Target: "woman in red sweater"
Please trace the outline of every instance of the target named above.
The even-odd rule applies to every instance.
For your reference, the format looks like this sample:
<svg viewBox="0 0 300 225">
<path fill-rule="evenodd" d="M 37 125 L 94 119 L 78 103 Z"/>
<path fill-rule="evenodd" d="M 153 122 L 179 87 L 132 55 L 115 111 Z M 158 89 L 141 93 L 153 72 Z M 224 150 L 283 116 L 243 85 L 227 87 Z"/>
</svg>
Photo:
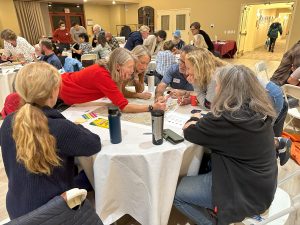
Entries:
<svg viewBox="0 0 300 225">
<path fill-rule="evenodd" d="M 123 48 L 117 48 L 111 53 L 110 58 L 107 64 L 101 61 L 97 64 L 88 67 L 81 71 L 70 73 L 64 73 L 62 76 L 62 80 L 60 94 L 60 98 L 68 105 L 87 102 L 106 97 L 110 99 L 114 105 L 118 106 L 123 112 L 146 112 L 155 109 L 159 109 L 164 110 L 166 106 L 165 103 L 158 102 L 151 105 L 144 105 L 128 103 L 128 101 L 120 91 L 122 82 L 130 79 L 134 71 L 135 59 L 129 51 Z"/>
<path fill-rule="evenodd" d="M 66 48 L 68 50 L 70 49 L 70 45 L 72 41 L 71 36 L 71 35 L 68 29 L 66 29 L 65 23 L 64 21 L 60 21 L 59 24 L 59 28 L 56 29 L 53 34 L 53 40 L 58 43 L 58 46 L 60 50 L 64 50 Z"/>
</svg>

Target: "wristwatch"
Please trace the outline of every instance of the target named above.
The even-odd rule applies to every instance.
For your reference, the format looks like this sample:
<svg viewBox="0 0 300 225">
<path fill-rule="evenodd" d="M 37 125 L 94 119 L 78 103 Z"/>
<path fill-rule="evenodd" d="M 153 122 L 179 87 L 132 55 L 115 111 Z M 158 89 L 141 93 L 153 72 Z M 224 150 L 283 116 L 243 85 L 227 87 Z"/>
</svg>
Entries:
<svg viewBox="0 0 300 225">
<path fill-rule="evenodd" d="M 153 111 L 153 106 L 151 105 L 148 106 L 148 110 L 149 112 Z"/>
</svg>

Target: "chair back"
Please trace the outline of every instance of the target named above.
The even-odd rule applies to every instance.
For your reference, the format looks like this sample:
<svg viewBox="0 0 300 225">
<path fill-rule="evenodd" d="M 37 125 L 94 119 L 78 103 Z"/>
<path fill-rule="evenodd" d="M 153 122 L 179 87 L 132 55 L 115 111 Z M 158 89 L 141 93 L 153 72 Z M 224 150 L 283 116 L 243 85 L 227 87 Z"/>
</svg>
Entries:
<svg viewBox="0 0 300 225">
<path fill-rule="evenodd" d="M 290 96 L 297 99 L 300 99 L 300 87 L 294 85 L 288 84 L 283 85 L 282 87 L 285 97 Z"/>
<path fill-rule="evenodd" d="M 97 54 L 83 54 L 81 57 L 81 61 L 86 60 L 95 60 L 96 62 L 97 58 Z"/>
<path fill-rule="evenodd" d="M 289 217 L 289 214 L 293 212 L 298 210 L 300 207 L 300 193 L 298 193 L 294 196 L 290 196 L 286 191 L 279 187 L 280 186 L 289 181 L 293 178 L 299 177 L 300 173 L 299 169 L 278 182 L 278 186 L 272 203 L 268 211 L 263 214 L 265 215 L 259 215 L 255 216 L 252 218 L 246 218 L 242 223 L 245 225 L 281 225 L 285 224 Z"/>
<path fill-rule="evenodd" d="M 83 54 L 81 57 L 82 66 L 85 67 L 91 66 L 91 65 L 95 64 L 95 63 L 97 59 L 97 54 Z"/>
<path fill-rule="evenodd" d="M 259 62 L 255 64 L 255 66 L 256 74 L 259 75 L 259 73 L 264 72 L 265 72 L 267 79 L 268 79 L 267 65 L 266 64 L 264 61 L 259 61 Z"/>
<path fill-rule="evenodd" d="M 88 225 L 92 224 L 97 225 L 104 225 L 96 213 L 94 208 L 86 198 L 87 190 L 75 188 L 68 191 L 59 196 L 57 196 L 52 199 L 44 205 L 29 213 L 13 220 L 7 223 L 6 225 L 41 225 L 39 224 L 48 225 L 58 224 L 71 225 L 77 224 L 84 225 Z"/>
</svg>

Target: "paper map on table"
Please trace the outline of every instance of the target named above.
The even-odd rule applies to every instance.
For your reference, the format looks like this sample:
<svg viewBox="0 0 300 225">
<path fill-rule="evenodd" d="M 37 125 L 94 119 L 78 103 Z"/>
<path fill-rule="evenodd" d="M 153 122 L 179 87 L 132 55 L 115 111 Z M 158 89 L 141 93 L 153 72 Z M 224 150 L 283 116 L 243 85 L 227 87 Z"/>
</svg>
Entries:
<svg viewBox="0 0 300 225">
<path fill-rule="evenodd" d="M 182 128 L 186 122 L 190 119 L 190 115 L 186 115 L 178 113 L 174 111 L 175 112 L 166 113 L 165 118 L 165 123 L 168 123 L 168 125 L 179 128 Z"/>
</svg>

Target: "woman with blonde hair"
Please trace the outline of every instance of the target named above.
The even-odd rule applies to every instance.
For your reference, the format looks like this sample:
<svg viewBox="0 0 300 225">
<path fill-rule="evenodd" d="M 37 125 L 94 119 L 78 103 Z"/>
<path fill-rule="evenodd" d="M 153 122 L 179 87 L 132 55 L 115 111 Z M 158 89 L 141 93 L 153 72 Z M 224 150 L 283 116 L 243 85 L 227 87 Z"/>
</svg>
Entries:
<svg viewBox="0 0 300 225">
<path fill-rule="evenodd" d="M 78 103 L 82 103 L 96 100 L 105 97 L 109 98 L 113 104 L 119 107 L 124 112 L 146 112 L 155 109 L 165 109 L 165 103 L 155 103 L 152 105 L 143 105 L 128 103 L 128 101 L 121 92 L 122 88 L 122 83 L 131 79 L 135 66 L 135 58 L 128 49 L 118 48 L 112 52 L 108 61 L 101 60 L 96 64 L 77 72 L 62 74 L 62 83 L 60 93 L 60 97 L 66 104 L 70 105 Z"/>
<path fill-rule="evenodd" d="M 79 185 L 78 180 L 74 179 L 74 156 L 90 156 L 100 151 L 101 147 L 100 138 L 88 130 L 67 120 L 56 110 L 51 108 L 55 105 L 59 91 L 61 79 L 57 69 L 47 63 L 39 62 L 24 66 L 18 73 L 16 79 L 16 90 L 23 103 L 19 110 L 7 116 L 2 124 L 0 132 L 0 142 L 5 170 L 8 177 L 8 184 L 9 188 L 6 198 L 6 206 L 10 219 L 16 218 L 26 214 L 45 204 L 54 197 L 62 193 Z"/>
<path fill-rule="evenodd" d="M 132 98 L 148 99 L 151 98 L 151 93 L 147 92 L 144 92 L 144 80 L 146 71 L 151 59 L 151 55 L 146 47 L 142 45 L 137 45 L 131 52 L 135 57 L 136 58 L 135 69 L 133 75 L 133 77 L 129 80 L 122 82 L 122 91 L 125 97 Z M 130 82 L 135 88 L 135 92 L 127 91 L 126 87 Z"/>
<path fill-rule="evenodd" d="M 242 221 L 246 217 L 258 215 L 267 210 L 273 200 L 277 184 L 277 172 L 276 151 L 274 151 L 274 135 L 272 127 L 272 119 L 276 117 L 276 113 L 265 90 L 259 82 L 254 73 L 247 67 L 240 65 L 229 65 L 219 70 L 216 74 L 216 93 L 211 106 L 211 112 L 201 118 L 200 114 L 194 114 L 184 127 L 184 137 L 191 142 L 211 149 L 212 164 L 210 172 L 196 176 L 184 177 L 181 181 L 176 191 L 174 203 L 179 210 L 192 219 L 198 224 L 209 225 L 215 224 L 216 220 L 220 224 L 228 224 Z"/>
<path fill-rule="evenodd" d="M 201 108 L 206 109 L 210 109 L 210 104 L 215 94 L 215 85 L 216 85 L 214 77 L 215 72 L 220 68 L 226 64 L 225 62 L 216 57 L 207 49 L 203 48 L 200 48 L 187 54 L 185 58 L 185 63 L 187 76 L 187 81 L 192 84 L 197 95 L 198 104 Z M 184 97 L 188 97 L 181 102 L 181 98 L 179 98 L 179 103 L 184 104 L 190 104 L 189 95 Z"/>
</svg>

